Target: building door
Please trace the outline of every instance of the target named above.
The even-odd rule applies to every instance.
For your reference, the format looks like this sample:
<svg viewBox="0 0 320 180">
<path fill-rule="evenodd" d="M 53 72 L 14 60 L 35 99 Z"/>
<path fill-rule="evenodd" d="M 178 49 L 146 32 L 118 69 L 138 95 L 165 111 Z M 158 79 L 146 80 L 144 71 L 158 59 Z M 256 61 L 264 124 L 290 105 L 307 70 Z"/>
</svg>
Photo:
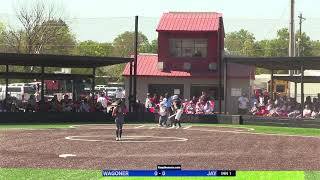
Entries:
<svg viewBox="0 0 320 180">
<path fill-rule="evenodd" d="M 151 95 L 156 94 L 159 96 L 164 96 L 165 93 L 169 93 L 169 95 L 178 95 L 182 98 L 183 98 L 184 92 L 184 85 L 182 84 L 149 84 L 148 89 L 148 91 Z"/>
</svg>

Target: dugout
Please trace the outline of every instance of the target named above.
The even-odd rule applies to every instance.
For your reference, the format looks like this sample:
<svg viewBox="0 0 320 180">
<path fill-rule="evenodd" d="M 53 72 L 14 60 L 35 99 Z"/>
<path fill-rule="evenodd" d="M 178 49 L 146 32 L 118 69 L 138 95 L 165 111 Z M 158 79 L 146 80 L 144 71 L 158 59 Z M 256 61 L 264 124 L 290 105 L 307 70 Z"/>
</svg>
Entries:
<svg viewBox="0 0 320 180">
<path fill-rule="evenodd" d="M 124 63 L 132 62 L 134 58 L 112 57 L 105 57 L 73 56 L 59 55 L 37 54 L 27 54 L 5 53 L 0 53 L 0 65 L 5 67 L 4 71 L 0 72 L 0 78 L 5 79 L 5 99 L 7 99 L 8 91 L 8 87 L 9 79 L 36 79 L 41 81 L 41 99 L 44 99 L 44 80 L 73 80 L 73 84 L 78 80 L 87 79 L 91 79 L 91 88 L 92 94 L 95 86 L 96 72 L 96 68 L 107 66 Z M 45 72 L 47 67 L 64 68 L 87 68 L 92 69 L 91 73 L 87 74 L 57 74 Z M 15 72 L 9 68 L 13 66 L 22 66 L 39 67 L 41 71 L 33 72 Z M 20 118 L 24 118 L 25 114 Z M 28 114 L 28 116 L 32 116 L 32 114 Z M 60 120 L 63 121 L 63 118 Z"/>
<path fill-rule="evenodd" d="M 280 80 L 285 80 L 290 81 L 295 83 L 295 92 L 294 96 L 297 97 L 297 83 L 301 83 L 301 112 L 303 111 L 305 98 L 304 97 L 304 83 L 313 83 L 320 82 L 320 77 L 314 76 L 304 76 L 305 70 L 320 70 L 320 57 L 315 56 L 309 57 L 233 57 L 225 57 L 223 62 L 224 66 L 224 71 L 228 73 L 228 65 L 231 63 L 253 66 L 270 70 L 271 72 L 271 86 L 273 86 L 273 82 L 275 79 Z M 274 72 L 277 70 L 299 71 L 299 73 L 291 76 L 274 76 Z M 227 85 L 228 76 L 224 76 L 224 81 Z M 225 103 L 225 114 L 227 111 L 227 106 Z M 273 92 L 271 92 L 271 96 L 273 96 Z M 231 98 L 226 96 L 225 96 L 225 98 Z M 273 90 L 273 87 L 270 88 Z M 227 90 L 225 87 L 225 91 Z"/>
</svg>

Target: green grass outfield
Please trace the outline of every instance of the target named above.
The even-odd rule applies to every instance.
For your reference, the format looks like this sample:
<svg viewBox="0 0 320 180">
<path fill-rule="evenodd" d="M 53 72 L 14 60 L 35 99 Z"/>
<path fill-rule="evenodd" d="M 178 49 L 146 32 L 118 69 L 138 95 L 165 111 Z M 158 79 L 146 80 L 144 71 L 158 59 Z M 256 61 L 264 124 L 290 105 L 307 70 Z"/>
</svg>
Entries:
<svg viewBox="0 0 320 180">
<path fill-rule="evenodd" d="M 250 132 L 260 133 L 277 134 L 295 135 L 308 136 L 320 136 L 320 129 L 310 128 L 303 128 L 283 127 L 265 126 L 243 125 L 238 125 L 216 124 L 210 124 L 190 123 L 186 123 L 188 124 L 184 124 L 184 126 L 214 126 L 222 127 L 247 128 L 253 128 L 254 130 Z M 71 125 L 74 125 L 78 123 L 67 123 L 49 124 L 43 123 L 45 124 L 0 124 L 0 130 L 17 129 L 41 129 L 62 128 L 70 128 Z M 153 124 L 145 124 L 148 125 L 155 125 Z"/>
<path fill-rule="evenodd" d="M 104 177 L 103 179 L 101 171 L 97 170 L 76 170 L 54 169 L 22 169 L 4 168 L 0 168 L 0 179 L 13 180 L 21 179 L 26 180 L 34 180 L 32 179 L 41 180 L 54 180 L 52 179 L 67 180 L 123 180 L 127 179 L 132 180 L 145 180 L 149 179 L 154 180 L 167 180 L 171 179 L 176 180 L 252 180 L 250 179 L 259 180 L 313 180 L 320 179 L 320 172 L 314 172 L 292 171 L 238 171 L 236 177 L 157 177 Z"/>
</svg>

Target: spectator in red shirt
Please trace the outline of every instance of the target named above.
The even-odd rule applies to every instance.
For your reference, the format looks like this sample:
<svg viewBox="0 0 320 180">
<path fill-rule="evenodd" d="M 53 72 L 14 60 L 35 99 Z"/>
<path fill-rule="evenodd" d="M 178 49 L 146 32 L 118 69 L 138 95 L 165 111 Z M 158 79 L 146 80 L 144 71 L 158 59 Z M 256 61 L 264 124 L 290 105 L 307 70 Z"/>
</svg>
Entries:
<svg viewBox="0 0 320 180">
<path fill-rule="evenodd" d="M 153 98 L 151 98 L 151 102 L 153 105 L 154 106 L 158 105 L 160 102 L 159 98 L 157 94 L 154 94 Z"/>
</svg>

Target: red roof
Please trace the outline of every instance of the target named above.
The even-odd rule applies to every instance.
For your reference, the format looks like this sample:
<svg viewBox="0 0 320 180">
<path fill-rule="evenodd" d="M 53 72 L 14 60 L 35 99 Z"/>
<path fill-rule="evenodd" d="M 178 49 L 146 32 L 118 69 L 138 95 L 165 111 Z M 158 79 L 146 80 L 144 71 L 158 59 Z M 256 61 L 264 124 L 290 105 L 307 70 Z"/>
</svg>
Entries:
<svg viewBox="0 0 320 180">
<path fill-rule="evenodd" d="M 205 32 L 212 31 L 218 31 L 219 27 L 219 17 L 222 17 L 222 14 L 213 12 L 170 12 L 168 13 L 164 13 L 157 28 L 157 31 L 189 31 L 194 32 L 207 31 Z"/>
<path fill-rule="evenodd" d="M 138 61 L 137 74 L 138 76 L 169 77 L 184 77 L 205 78 L 218 78 L 218 73 L 216 72 L 207 71 L 197 72 L 175 71 L 174 70 L 168 71 L 164 71 L 158 70 L 157 66 L 158 60 L 158 55 L 156 54 L 143 54 L 145 55 L 140 54 L 139 56 L 138 54 Z M 247 66 L 235 64 L 232 64 L 228 66 L 228 77 L 233 78 L 248 78 L 250 75 L 249 67 Z M 124 76 L 129 76 L 130 74 L 130 63 L 127 63 L 123 73 Z"/>
</svg>

